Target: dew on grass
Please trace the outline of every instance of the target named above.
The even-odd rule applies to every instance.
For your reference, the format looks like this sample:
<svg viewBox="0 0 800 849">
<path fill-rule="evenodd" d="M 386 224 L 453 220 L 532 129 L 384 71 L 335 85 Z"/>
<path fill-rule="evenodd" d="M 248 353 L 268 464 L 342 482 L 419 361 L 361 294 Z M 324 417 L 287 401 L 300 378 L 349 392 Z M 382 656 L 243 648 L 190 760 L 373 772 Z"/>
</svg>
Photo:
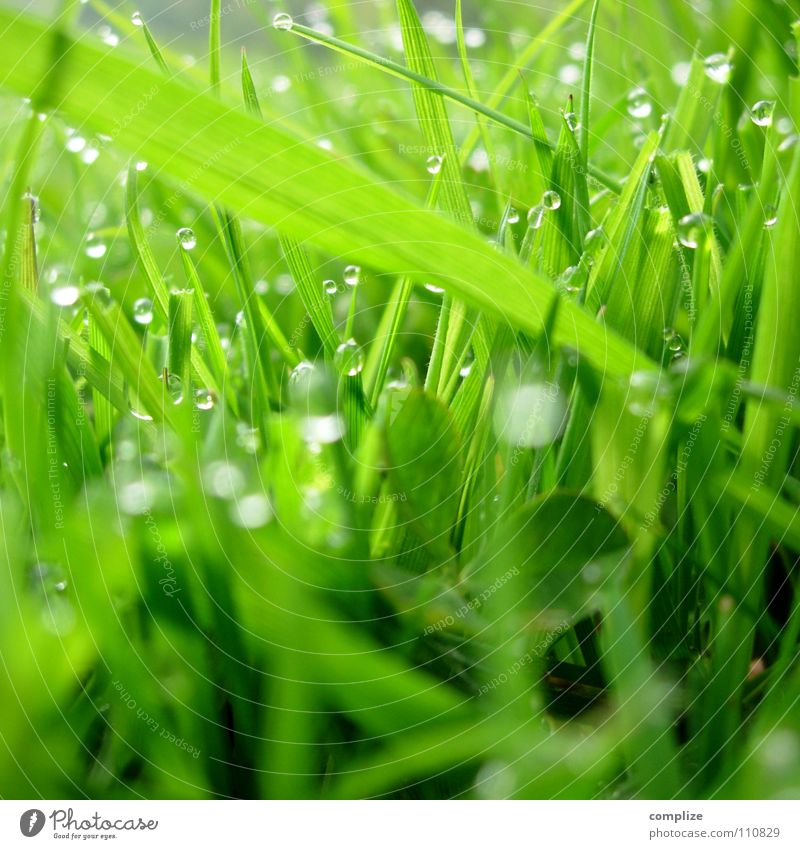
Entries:
<svg viewBox="0 0 800 849">
<path fill-rule="evenodd" d="M 193 250 L 196 247 L 197 243 L 196 237 L 194 231 L 188 227 L 182 227 L 177 230 L 176 237 L 180 247 L 184 250 L 189 251 Z"/>
<path fill-rule="evenodd" d="M 273 513 L 271 505 L 267 497 L 261 493 L 251 493 L 236 500 L 230 505 L 229 514 L 232 522 L 238 526 L 247 529 L 254 529 L 266 525 L 272 517 Z"/>
<path fill-rule="evenodd" d="M 358 285 L 360 278 L 361 270 L 359 266 L 353 265 L 348 265 L 344 271 L 344 281 L 347 286 L 352 288 Z"/>
<path fill-rule="evenodd" d="M 702 241 L 713 231 L 713 221 L 710 216 L 700 212 L 695 212 L 682 217 L 678 223 L 677 236 L 680 244 L 689 249 L 697 249 Z"/>
<path fill-rule="evenodd" d="M 464 42 L 467 47 L 472 48 L 478 48 L 484 45 L 486 41 L 486 35 L 485 31 L 479 28 L 469 28 L 464 33 Z"/>
<path fill-rule="evenodd" d="M 558 78 L 560 82 L 566 85 L 574 85 L 579 82 L 581 75 L 581 70 L 579 66 L 572 63 L 568 63 L 559 68 L 558 73 Z"/>
<path fill-rule="evenodd" d="M 148 162 L 144 160 L 138 160 L 135 164 L 135 168 L 137 172 L 144 172 L 148 167 Z"/>
<path fill-rule="evenodd" d="M 646 91 L 640 87 L 636 87 L 627 95 L 627 110 L 630 115 L 637 119 L 643 119 L 649 117 L 652 113 L 653 106 Z"/>
<path fill-rule="evenodd" d="M 552 443 L 559 437 L 565 422 L 566 410 L 563 394 L 555 384 L 540 380 L 531 381 L 507 386 L 499 393 L 494 414 L 494 425 L 498 437 L 506 443 L 517 446 L 539 448 Z"/>
<path fill-rule="evenodd" d="M 215 405 L 217 401 L 217 397 L 213 390 L 206 388 L 199 388 L 194 390 L 193 397 L 193 405 L 195 409 L 202 411 L 207 411 L 212 409 Z"/>
<path fill-rule="evenodd" d="M 517 209 L 512 207 L 508 209 L 507 220 L 507 224 L 516 224 L 520 219 L 519 213 Z"/>
<path fill-rule="evenodd" d="M 587 233 L 584 240 L 584 251 L 590 255 L 595 256 L 605 244 L 606 238 L 605 232 L 601 224 Z"/>
<path fill-rule="evenodd" d="M 774 110 L 776 105 L 774 101 L 764 100 L 759 100 L 750 108 L 750 119 L 756 126 L 763 127 L 768 127 L 772 125 Z"/>
<path fill-rule="evenodd" d="M 147 326 L 153 321 L 154 315 L 153 302 L 149 298 L 143 297 L 135 300 L 133 307 L 133 317 L 135 322 L 140 325 Z"/>
<path fill-rule="evenodd" d="M 542 205 L 546 211 L 557 211 L 561 206 L 562 200 L 558 192 L 551 190 L 547 190 L 542 197 Z"/>
<path fill-rule="evenodd" d="M 444 289 L 435 285 L 430 283 L 424 284 L 424 288 L 428 291 L 434 294 L 444 294 Z"/>
<path fill-rule="evenodd" d="M 294 24 L 292 16 L 284 12 L 280 12 L 273 17 L 272 24 L 275 29 L 281 31 L 286 31 L 291 30 Z"/>
<path fill-rule="evenodd" d="M 543 223 L 545 211 L 544 207 L 540 204 L 531 208 L 528 213 L 527 218 L 528 224 L 530 228 L 536 230 L 540 229 Z"/>
<path fill-rule="evenodd" d="M 301 385 L 304 381 L 308 380 L 315 368 L 312 362 L 306 361 L 301 361 L 292 371 L 289 378 L 290 385 Z"/>
<path fill-rule="evenodd" d="M 338 292 L 338 287 L 337 282 L 331 279 L 323 280 L 323 289 L 326 295 L 334 295 Z"/>
<path fill-rule="evenodd" d="M 429 174 L 435 175 L 440 172 L 443 162 L 444 157 L 442 155 L 434 154 L 429 156 L 426 162 L 426 168 Z"/>
<path fill-rule="evenodd" d="M 337 347 L 334 358 L 334 363 L 339 371 L 348 376 L 355 376 L 362 371 L 364 364 L 364 356 L 363 351 L 355 339 L 350 338 Z"/>
<path fill-rule="evenodd" d="M 707 57 L 704 62 L 705 75 L 715 82 L 721 85 L 727 84 L 730 80 L 732 74 L 733 66 L 727 54 L 721 53 L 716 53 Z"/>
<path fill-rule="evenodd" d="M 176 374 L 170 373 L 166 373 L 166 383 L 165 380 L 165 374 L 162 373 L 158 378 L 166 388 L 167 393 L 172 403 L 178 405 L 183 402 L 184 394 L 183 380 Z"/>
<path fill-rule="evenodd" d="M 80 155 L 81 160 L 84 164 L 91 165 L 99 158 L 100 152 L 96 147 L 87 145 Z"/>
<path fill-rule="evenodd" d="M 568 127 L 572 132 L 576 132 L 580 127 L 581 125 L 575 112 L 573 111 L 569 111 L 564 113 L 564 119 Z"/>
<path fill-rule="evenodd" d="M 144 20 L 140 11 L 137 10 L 132 13 L 131 18 L 131 22 L 134 26 L 138 27 L 142 27 L 144 24 Z"/>
<path fill-rule="evenodd" d="M 83 137 L 78 135 L 72 135 L 67 141 L 65 146 L 67 151 L 73 153 L 79 153 L 83 151 L 87 144 L 87 140 Z"/>
<path fill-rule="evenodd" d="M 80 296 L 80 290 L 76 285 L 68 284 L 69 285 L 58 286 L 54 287 L 50 292 L 49 296 L 52 303 L 59 307 L 67 307 L 75 304 Z"/>
<path fill-rule="evenodd" d="M 97 237 L 93 232 L 88 235 L 84 251 L 87 257 L 94 259 L 99 259 L 105 256 L 107 252 L 107 247 L 106 243 Z"/>
<path fill-rule="evenodd" d="M 765 217 L 764 224 L 764 228 L 769 230 L 774 228 L 778 220 L 778 214 L 777 207 L 773 204 L 766 204 L 764 208 L 764 213 Z"/>
<path fill-rule="evenodd" d="M 213 461 L 203 471 L 202 478 L 205 491 L 212 496 L 223 499 L 229 499 L 234 497 L 243 490 L 246 483 L 244 473 L 236 464 L 226 461 Z"/>
</svg>

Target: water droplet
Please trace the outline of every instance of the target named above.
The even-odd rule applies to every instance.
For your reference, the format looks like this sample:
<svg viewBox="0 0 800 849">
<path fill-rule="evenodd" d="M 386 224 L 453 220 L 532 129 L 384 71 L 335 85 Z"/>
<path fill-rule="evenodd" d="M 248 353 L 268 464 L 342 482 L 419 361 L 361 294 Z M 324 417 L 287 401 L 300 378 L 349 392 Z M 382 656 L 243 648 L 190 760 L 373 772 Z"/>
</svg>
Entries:
<svg viewBox="0 0 800 849">
<path fill-rule="evenodd" d="M 691 63 L 682 60 L 674 65 L 671 70 L 671 75 L 673 82 L 680 86 L 685 85 L 688 81 L 691 70 Z"/>
<path fill-rule="evenodd" d="M 299 385 L 306 381 L 314 370 L 314 365 L 308 361 L 301 361 L 292 371 L 289 378 L 290 385 L 294 384 Z"/>
<path fill-rule="evenodd" d="M 93 259 L 99 259 L 105 256 L 107 252 L 107 245 L 101 240 L 96 237 L 94 233 L 90 233 L 87 238 L 85 249 L 86 256 Z"/>
<path fill-rule="evenodd" d="M 764 224 L 764 229 L 773 229 L 777 223 L 778 219 L 778 212 L 776 206 L 773 204 L 766 204 L 764 208 L 764 213 L 765 217 Z"/>
<path fill-rule="evenodd" d="M 294 23 L 292 16 L 287 13 L 282 12 L 276 14 L 273 18 L 272 24 L 275 29 L 281 31 L 287 31 L 292 29 Z"/>
<path fill-rule="evenodd" d="M 135 167 L 136 171 L 141 173 L 147 169 L 148 165 L 147 161 L 143 160 L 140 160 L 135 163 Z"/>
<path fill-rule="evenodd" d="M 231 521 L 240 527 L 250 529 L 261 527 L 268 523 L 272 517 L 273 513 L 269 499 L 263 493 L 255 493 L 246 495 L 232 503 L 229 510 Z"/>
<path fill-rule="evenodd" d="M 323 280 L 323 288 L 324 292 L 328 295 L 334 295 L 338 292 L 338 287 L 337 282 L 331 279 Z"/>
<path fill-rule="evenodd" d="M 494 417 L 495 432 L 504 442 L 522 447 L 540 448 L 553 442 L 558 438 L 565 422 L 566 407 L 562 392 L 556 384 L 542 381 L 534 381 L 506 387 L 498 396 Z"/>
<path fill-rule="evenodd" d="M 580 122 L 575 112 L 569 111 L 564 113 L 564 119 L 568 127 L 572 132 L 576 132 L 581 126 Z"/>
<path fill-rule="evenodd" d="M 194 408 L 201 411 L 211 410 L 215 405 L 217 401 L 216 395 L 212 390 L 205 388 L 197 388 L 193 394 Z"/>
<path fill-rule="evenodd" d="M 727 55 L 722 53 L 716 53 L 711 55 L 704 60 L 704 67 L 706 75 L 712 80 L 717 83 L 723 85 L 727 84 L 730 80 L 732 73 L 733 67 Z"/>
<path fill-rule="evenodd" d="M 87 146 L 80 155 L 81 161 L 85 164 L 90 165 L 98 159 L 100 154 L 99 150 L 95 147 L 91 146 Z"/>
<path fill-rule="evenodd" d="M 291 86 L 291 81 L 289 77 L 285 75 L 276 75 L 271 82 L 271 90 L 276 93 L 282 93 L 288 90 Z"/>
<path fill-rule="evenodd" d="M 507 220 L 506 218 L 508 224 L 516 224 L 520 219 L 519 212 L 513 207 L 508 209 Z"/>
<path fill-rule="evenodd" d="M 347 286 L 352 287 L 357 286 L 360 280 L 361 268 L 355 265 L 348 265 L 344 271 L 344 281 Z"/>
<path fill-rule="evenodd" d="M 644 418 L 649 418 L 654 414 L 656 407 L 660 400 L 666 398 L 667 392 L 667 385 L 658 371 L 637 371 L 631 375 L 629 383 L 628 409 L 631 414 Z"/>
<path fill-rule="evenodd" d="M 601 225 L 591 230 L 586 234 L 584 242 L 584 251 L 591 256 L 596 256 L 605 244 L 606 238 L 605 231 Z"/>
<path fill-rule="evenodd" d="M 764 100 L 760 100 L 751 107 L 750 112 L 751 121 L 756 125 L 760 127 L 767 127 L 772 125 L 774 109 L 776 105 L 774 101 Z"/>
<path fill-rule="evenodd" d="M 349 376 L 354 376 L 358 374 L 362 371 L 364 363 L 364 358 L 363 351 L 356 341 L 351 338 L 339 345 L 336 350 L 334 358 L 334 363 L 340 372 Z"/>
<path fill-rule="evenodd" d="M 151 509 L 155 499 L 155 488 L 152 482 L 145 478 L 141 478 L 125 484 L 118 489 L 117 500 L 119 508 L 124 512 L 130 515 L 142 515 Z"/>
<path fill-rule="evenodd" d="M 153 302 L 148 298 L 143 297 L 136 300 L 133 306 L 133 317 L 135 322 L 144 326 L 148 325 L 152 322 L 154 317 Z"/>
<path fill-rule="evenodd" d="M 434 294 L 444 294 L 444 289 L 435 285 L 430 283 L 424 284 L 424 288 L 428 291 Z"/>
<path fill-rule="evenodd" d="M 180 377 L 176 374 L 170 373 L 166 375 L 166 389 L 173 404 L 178 405 L 183 401 L 184 394 L 183 389 L 183 383 Z M 162 374 L 158 378 L 164 383 L 164 375 Z"/>
<path fill-rule="evenodd" d="M 435 175 L 439 173 L 441 169 L 444 157 L 441 155 L 433 155 L 429 156 L 426 162 L 426 169 L 430 174 Z"/>
<path fill-rule="evenodd" d="M 545 210 L 541 204 L 530 209 L 527 216 L 527 220 L 530 228 L 536 230 L 540 229 L 543 223 Z"/>
<path fill-rule="evenodd" d="M 778 147 L 778 152 L 783 153 L 795 147 L 800 139 L 800 138 L 797 134 L 793 134 L 788 136 L 782 141 Z"/>
<path fill-rule="evenodd" d="M 551 211 L 558 210 L 561 206 L 561 197 L 556 191 L 548 190 L 542 195 L 542 205 L 546 210 Z"/>
<path fill-rule="evenodd" d="M 246 482 L 244 474 L 239 467 L 232 463 L 224 461 L 216 461 L 209 464 L 202 474 L 205 491 L 216 497 L 224 499 L 232 498 L 242 491 Z"/>
<path fill-rule="evenodd" d="M 627 95 L 627 110 L 630 115 L 637 119 L 643 119 L 649 117 L 652 113 L 653 106 L 646 91 L 640 87 L 636 87 Z"/>
<path fill-rule="evenodd" d="M 190 251 L 196 247 L 197 241 L 193 230 L 188 227 L 183 227 L 177 230 L 176 236 L 178 243 L 183 250 Z"/>
<path fill-rule="evenodd" d="M 79 153 L 85 149 L 87 143 L 86 139 L 81 136 L 75 135 L 68 139 L 65 146 L 67 150 L 72 153 Z"/>
<path fill-rule="evenodd" d="M 559 81 L 564 84 L 569 86 L 577 84 L 581 77 L 581 68 L 575 64 L 570 63 L 561 67 L 558 72 Z"/>
<path fill-rule="evenodd" d="M 467 47 L 472 48 L 477 48 L 483 46 L 486 41 L 486 34 L 482 29 L 476 28 L 468 28 L 464 34 L 464 42 Z"/>
<path fill-rule="evenodd" d="M 144 21 L 140 11 L 134 11 L 131 17 L 131 22 L 134 26 L 138 27 L 142 27 L 144 25 Z"/>
<path fill-rule="evenodd" d="M 269 285 L 268 281 L 264 279 L 259 279 L 254 285 L 254 290 L 257 294 L 261 296 L 266 295 L 269 291 Z"/>
<path fill-rule="evenodd" d="M 697 213 L 691 213 L 681 218 L 678 224 L 677 234 L 680 244 L 689 249 L 696 249 L 703 240 L 713 232 L 713 221 L 708 215 L 699 212 Z"/>
<path fill-rule="evenodd" d="M 50 299 L 52 303 L 59 307 L 66 307 L 74 305 L 77 301 L 80 295 L 80 289 L 74 285 L 55 286 L 50 292 Z"/>
</svg>

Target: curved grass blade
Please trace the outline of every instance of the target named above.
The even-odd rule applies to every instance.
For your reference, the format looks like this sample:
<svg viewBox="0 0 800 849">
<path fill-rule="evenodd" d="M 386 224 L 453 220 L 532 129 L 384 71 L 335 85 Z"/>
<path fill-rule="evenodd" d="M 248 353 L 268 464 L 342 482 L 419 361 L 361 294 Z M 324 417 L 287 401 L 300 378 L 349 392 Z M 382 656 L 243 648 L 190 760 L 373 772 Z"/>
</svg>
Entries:
<svg viewBox="0 0 800 849">
<path fill-rule="evenodd" d="M 140 67 L 117 51 L 86 41 L 76 41 L 57 29 L 52 44 L 58 52 L 58 74 L 53 81 L 51 101 L 86 130 L 115 133 L 115 144 L 157 165 L 168 165 L 174 179 L 187 181 L 197 194 L 246 211 L 249 216 L 309 242 L 336 256 L 345 252 L 363 265 L 394 273 L 403 269 L 415 278 L 439 285 L 474 305 L 505 317 L 512 325 L 536 336 L 553 293 L 551 285 L 495 251 L 479 237 L 376 180 L 367 170 L 333 156 L 278 125 L 266 114 L 264 123 L 181 84 Z M 0 24 L 7 61 L 0 86 L 24 94 L 35 91 L 53 58 L 38 46 L 49 27 L 30 17 L 0 9 Z M 568 344 L 609 373 L 627 374 L 648 362 L 646 357 L 570 303 L 559 314 L 555 344 Z M 127 104 L 146 101 L 132 119 Z M 502 299 L 494 292 L 498 280 L 502 280 Z M 236 150 L 235 158 L 224 154 Z"/>
</svg>

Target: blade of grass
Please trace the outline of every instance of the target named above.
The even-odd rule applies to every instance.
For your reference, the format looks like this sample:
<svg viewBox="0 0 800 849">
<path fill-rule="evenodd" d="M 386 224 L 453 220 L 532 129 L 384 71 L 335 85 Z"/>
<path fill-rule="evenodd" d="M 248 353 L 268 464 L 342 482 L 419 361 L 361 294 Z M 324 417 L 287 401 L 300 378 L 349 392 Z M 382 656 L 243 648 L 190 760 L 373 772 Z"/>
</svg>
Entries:
<svg viewBox="0 0 800 849">
<path fill-rule="evenodd" d="M 395 272 L 405 268 L 417 279 L 438 283 L 472 303 L 535 335 L 552 292 L 550 286 L 487 246 L 482 239 L 438 215 L 425 212 L 419 205 L 372 178 L 363 168 L 343 162 L 273 123 L 262 123 L 193 91 L 174 79 L 167 80 L 134 64 L 117 52 L 92 43 L 76 42 L 61 32 L 53 43 L 58 53 L 58 76 L 53 85 L 52 99 L 72 119 L 98 132 L 114 131 L 116 144 L 156 164 L 168 164 L 174 179 L 187 180 L 198 194 L 221 200 L 251 216 L 318 245 L 336 256 L 344 250 L 365 266 Z M 569 303 L 560 314 L 555 342 L 570 344 L 591 360 L 614 373 L 628 373 L 647 359 Z M 29 47 L 39 43 L 48 27 L 27 16 L 0 11 L 8 62 L 1 86 L 24 93 L 35 89 L 52 57 Z M 146 101 L 133 119 L 126 105 L 142 97 L 147 92 Z M 503 279 L 503 299 L 495 297 L 493 283 Z M 318 167 L 325 176 L 325 192 L 320 192 Z M 356 232 L 348 225 L 356 218 L 362 223 Z M 389 245 L 384 237 L 387 232 L 395 234 Z M 235 160 L 224 153 L 236 150 Z M 444 274 L 442 268 L 461 271 Z"/>
</svg>

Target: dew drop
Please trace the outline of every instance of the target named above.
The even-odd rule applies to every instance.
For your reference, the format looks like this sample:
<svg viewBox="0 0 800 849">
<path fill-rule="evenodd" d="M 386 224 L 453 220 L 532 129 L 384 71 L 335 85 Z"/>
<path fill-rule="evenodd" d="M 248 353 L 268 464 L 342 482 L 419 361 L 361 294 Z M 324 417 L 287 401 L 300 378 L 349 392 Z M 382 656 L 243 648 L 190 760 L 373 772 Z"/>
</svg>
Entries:
<svg viewBox="0 0 800 849">
<path fill-rule="evenodd" d="M 359 266 L 353 265 L 348 265 L 344 271 L 344 281 L 347 286 L 352 288 L 358 285 L 360 278 L 361 270 Z"/>
<path fill-rule="evenodd" d="M 773 119 L 773 115 L 775 107 L 775 102 L 767 100 L 760 100 L 751 107 L 750 112 L 750 118 L 753 123 L 760 127 L 766 127 L 771 126 Z"/>
<path fill-rule="evenodd" d="M 428 291 L 434 294 L 444 294 L 444 289 L 435 285 L 430 283 L 424 284 L 424 288 Z"/>
<path fill-rule="evenodd" d="M 636 87 L 627 95 L 627 110 L 630 115 L 637 119 L 643 119 L 649 117 L 652 113 L 652 104 L 646 91 L 640 87 Z"/>
<path fill-rule="evenodd" d="M 191 228 L 183 227 L 177 230 L 176 236 L 178 243 L 183 250 L 190 251 L 196 247 L 197 241 L 194 231 Z"/>
<path fill-rule="evenodd" d="M 273 18 L 272 24 L 275 29 L 281 31 L 286 31 L 291 30 L 294 24 L 292 16 L 284 12 L 276 14 Z"/>
<path fill-rule="evenodd" d="M 74 305 L 77 301 L 80 295 L 80 289 L 74 285 L 55 286 L 50 292 L 50 299 L 52 303 L 59 307 L 66 307 Z"/>
<path fill-rule="evenodd" d="M 135 163 L 135 167 L 136 171 L 141 173 L 147 169 L 148 165 L 147 161 L 140 160 Z"/>
<path fill-rule="evenodd" d="M 730 80 L 732 74 L 733 66 L 727 55 L 722 53 L 716 53 L 711 55 L 704 60 L 704 67 L 706 75 L 712 80 L 717 83 L 723 85 L 727 84 Z"/>
<path fill-rule="evenodd" d="M 323 289 L 326 295 L 334 295 L 338 292 L 338 287 L 337 282 L 331 279 L 323 280 Z"/>
<path fill-rule="evenodd" d="M 153 320 L 154 315 L 153 306 L 153 302 L 148 298 L 143 297 L 136 300 L 133 306 L 133 318 L 136 323 L 144 326 L 149 325 Z"/>
<path fill-rule="evenodd" d="M 548 190 L 542 195 L 542 205 L 546 210 L 551 211 L 558 210 L 561 206 L 561 197 L 556 191 Z"/>
<path fill-rule="evenodd" d="M 101 240 L 96 237 L 94 233 L 90 233 L 87 238 L 87 242 L 85 248 L 85 252 L 86 256 L 92 259 L 99 259 L 105 256 L 107 252 L 107 245 Z"/>
<path fill-rule="evenodd" d="M 142 27 L 144 25 L 144 21 L 140 11 L 134 11 L 131 16 L 131 22 L 134 26 L 138 27 Z"/>
<path fill-rule="evenodd" d="M 776 206 L 773 204 L 766 204 L 764 208 L 765 219 L 764 222 L 764 228 L 769 230 L 774 228 L 778 220 L 778 214 Z"/>
<path fill-rule="evenodd" d="M 677 230 L 677 234 L 680 244 L 689 249 L 696 249 L 704 238 L 712 232 L 713 226 L 713 221 L 708 215 L 699 212 L 689 214 L 680 219 Z"/>
<path fill-rule="evenodd" d="M 516 208 L 511 207 L 508 211 L 507 218 L 507 224 L 516 224 L 520 218 L 519 213 Z"/>
<path fill-rule="evenodd" d="M 552 443 L 559 437 L 565 423 L 566 407 L 563 396 L 557 385 L 539 381 L 533 381 L 507 387 L 499 394 L 494 415 L 494 425 L 498 437 L 507 443 L 523 447 L 539 448 Z"/>
<path fill-rule="evenodd" d="M 575 112 L 570 111 L 565 113 L 564 114 L 564 119 L 568 127 L 572 132 L 576 132 L 580 127 L 581 125 Z"/>
<path fill-rule="evenodd" d="M 183 383 L 179 376 L 175 374 L 170 373 L 166 375 L 166 389 L 173 404 L 178 406 L 183 400 L 184 394 L 183 387 Z M 163 385 L 164 379 L 164 374 L 158 376 Z"/>
<path fill-rule="evenodd" d="M 235 497 L 245 486 L 245 476 L 239 467 L 232 463 L 225 461 L 216 461 L 209 464 L 203 473 L 202 477 L 205 491 L 217 498 L 227 499 Z"/>
<path fill-rule="evenodd" d="M 68 139 L 65 146 L 67 150 L 72 153 L 79 153 L 85 149 L 87 143 L 86 139 L 81 136 L 75 135 Z"/>
<path fill-rule="evenodd" d="M 229 510 L 231 521 L 240 527 L 250 529 L 261 527 L 267 524 L 272 517 L 273 513 L 270 503 L 266 496 L 261 493 L 254 493 L 243 496 L 232 503 Z"/>
<path fill-rule="evenodd" d="M 193 404 L 195 409 L 202 411 L 207 411 L 212 409 L 215 405 L 217 401 L 216 395 L 212 390 L 205 388 L 197 388 L 193 394 Z"/>
<path fill-rule="evenodd" d="M 439 173 L 441 169 L 444 157 L 441 155 L 434 154 L 434 155 L 429 156 L 426 162 L 426 168 L 429 174 L 435 175 Z"/>
<path fill-rule="evenodd" d="M 543 223 L 545 210 L 543 206 L 540 204 L 528 210 L 527 220 L 530 228 L 536 230 L 540 229 Z"/>
<path fill-rule="evenodd" d="M 301 361 L 292 371 L 289 378 L 290 385 L 298 386 L 308 379 L 314 371 L 314 365 L 308 361 Z"/>
<path fill-rule="evenodd" d="M 355 376 L 362 371 L 364 363 L 364 358 L 363 351 L 355 340 L 350 338 L 337 347 L 334 358 L 334 363 L 340 372 L 349 376 Z"/>
</svg>

